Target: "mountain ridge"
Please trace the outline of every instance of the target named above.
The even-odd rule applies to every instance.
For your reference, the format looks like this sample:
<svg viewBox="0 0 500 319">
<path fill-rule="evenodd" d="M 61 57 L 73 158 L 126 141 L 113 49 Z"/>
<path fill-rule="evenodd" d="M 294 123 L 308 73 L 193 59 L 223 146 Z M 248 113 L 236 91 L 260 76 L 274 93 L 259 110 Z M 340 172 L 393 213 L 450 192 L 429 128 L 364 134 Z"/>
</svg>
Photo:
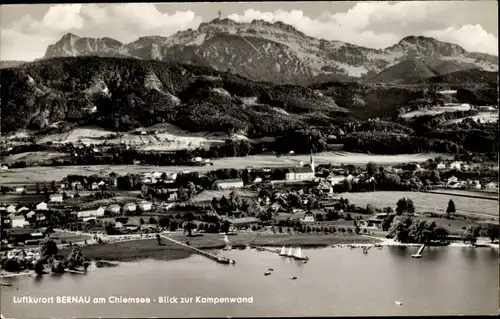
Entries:
<svg viewBox="0 0 500 319">
<path fill-rule="evenodd" d="M 66 34 L 58 41 L 47 48 L 45 58 L 69 56 L 89 56 L 132 57 L 145 60 L 155 60 L 188 63 L 207 66 L 219 71 L 230 71 L 257 81 L 270 81 L 278 83 L 305 84 L 320 79 L 324 80 L 344 78 L 349 79 L 361 79 L 371 74 L 379 73 L 389 67 L 406 60 L 421 57 L 454 62 L 467 68 L 471 65 L 487 71 L 498 71 L 498 57 L 483 53 L 469 52 L 456 44 L 439 41 L 433 38 L 418 36 L 406 36 L 397 43 L 384 49 L 373 49 L 338 41 L 329 41 L 308 36 L 289 25 L 279 21 L 272 23 L 261 20 L 254 20 L 249 23 L 241 23 L 225 18 L 202 23 L 198 28 L 179 31 L 169 37 L 155 36 L 146 36 L 126 44 L 110 38 L 95 38 L 79 37 L 73 34 Z"/>
</svg>

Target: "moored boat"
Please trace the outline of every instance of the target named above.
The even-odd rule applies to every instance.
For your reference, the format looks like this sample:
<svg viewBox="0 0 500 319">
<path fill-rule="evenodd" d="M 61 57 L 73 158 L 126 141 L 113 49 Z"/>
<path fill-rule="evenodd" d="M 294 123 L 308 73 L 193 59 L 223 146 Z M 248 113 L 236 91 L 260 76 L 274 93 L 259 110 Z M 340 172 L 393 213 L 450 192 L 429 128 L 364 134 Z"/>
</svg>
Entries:
<svg viewBox="0 0 500 319">
<path fill-rule="evenodd" d="M 285 246 L 283 246 L 279 254 L 281 256 L 287 256 L 287 252 Z"/>
<path fill-rule="evenodd" d="M 287 252 L 286 255 L 288 257 L 293 257 L 293 251 L 292 247 L 290 247 Z"/>
<path fill-rule="evenodd" d="M 298 247 L 293 255 L 293 258 L 296 260 L 309 260 L 309 258 L 305 256 L 303 256 L 301 248 L 299 246 L 299 249 Z"/>
</svg>

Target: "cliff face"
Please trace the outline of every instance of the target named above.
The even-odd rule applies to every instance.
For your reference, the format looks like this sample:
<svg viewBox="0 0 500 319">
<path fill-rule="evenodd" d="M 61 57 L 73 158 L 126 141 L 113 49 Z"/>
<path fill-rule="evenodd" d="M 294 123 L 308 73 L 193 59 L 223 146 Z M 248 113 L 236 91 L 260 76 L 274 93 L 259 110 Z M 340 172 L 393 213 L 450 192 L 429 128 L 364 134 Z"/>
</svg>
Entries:
<svg viewBox="0 0 500 319">
<path fill-rule="evenodd" d="M 256 19 L 250 23 L 238 23 L 228 19 L 216 20 L 207 23 L 202 23 L 198 29 L 178 32 L 170 37 L 149 36 L 140 38 L 134 42 L 127 44 L 108 38 L 97 39 L 91 38 L 81 38 L 72 34 L 67 34 L 59 41 L 48 47 L 45 58 L 85 56 L 93 55 L 97 56 L 128 57 L 149 60 L 173 61 L 208 66 L 220 71 L 228 71 L 248 77 L 253 80 L 292 83 L 309 83 L 315 81 L 333 80 L 365 77 L 367 73 L 376 74 L 391 66 L 410 59 L 425 58 L 455 64 L 453 71 L 475 67 L 483 70 L 498 71 L 498 58 L 487 54 L 469 53 L 456 44 L 441 42 L 432 38 L 411 36 L 388 48 L 381 50 L 366 48 L 338 41 L 329 41 L 308 37 L 291 26 L 281 22 L 271 23 Z M 438 72 L 432 75 L 442 75 Z"/>
</svg>

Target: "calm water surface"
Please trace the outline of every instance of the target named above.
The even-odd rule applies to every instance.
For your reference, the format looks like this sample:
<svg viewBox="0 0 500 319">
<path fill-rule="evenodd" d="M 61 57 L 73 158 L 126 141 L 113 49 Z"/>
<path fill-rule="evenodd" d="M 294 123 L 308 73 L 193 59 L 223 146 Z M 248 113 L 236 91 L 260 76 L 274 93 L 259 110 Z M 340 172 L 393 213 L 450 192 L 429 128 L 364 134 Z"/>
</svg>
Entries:
<svg viewBox="0 0 500 319">
<path fill-rule="evenodd" d="M 40 279 L 18 277 L 11 279 L 12 287 L 1 287 L 1 311 L 3 315 L 17 318 L 120 317 L 175 317 L 240 316 L 325 316 L 348 315 L 399 315 L 494 314 L 499 308 L 499 275 L 498 250 L 491 249 L 449 248 L 434 248 L 425 250 L 424 257 L 417 259 L 409 257 L 417 248 L 386 247 L 381 250 L 371 249 L 366 256 L 360 249 L 330 248 L 304 251 L 311 259 L 306 265 L 282 258 L 272 253 L 252 250 L 222 252 L 226 256 L 233 258 L 238 262 L 234 266 L 218 264 L 201 256 L 195 255 L 187 259 L 167 262 L 150 260 L 123 264 L 116 268 L 92 269 L 86 276 L 66 274 L 60 277 L 48 275 Z M 129 304 L 13 304 L 13 297 L 32 296 L 79 296 L 106 297 L 112 296 L 148 297 L 155 301 L 160 296 L 195 297 L 253 297 L 253 304 L 159 304 L 155 302 L 147 305 Z M 275 271 L 269 276 L 263 276 L 269 267 Z M 404 302 L 402 306 L 395 305 L 396 300 Z M 297 276 L 298 280 L 289 280 L 293 276 Z"/>
</svg>

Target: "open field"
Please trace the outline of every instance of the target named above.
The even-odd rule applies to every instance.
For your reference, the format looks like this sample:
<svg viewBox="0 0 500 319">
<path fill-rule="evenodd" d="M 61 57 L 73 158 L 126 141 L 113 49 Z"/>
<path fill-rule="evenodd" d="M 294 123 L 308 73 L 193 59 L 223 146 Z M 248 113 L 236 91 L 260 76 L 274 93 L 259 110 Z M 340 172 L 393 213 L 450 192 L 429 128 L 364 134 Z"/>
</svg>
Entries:
<svg viewBox="0 0 500 319">
<path fill-rule="evenodd" d="M 465 117 L 463 118 L 453 119 L 446 122 L 447 125 L 452 124 L 458 123 L 462 121 L 467 118 L 470 118 L 476 121 L 480 120 L 482 122 L 496 122 L 499 118 L 499 113 L 497 112 L 480 112 L 479 114 L 472 116 Z"/>
<path fill-rule="evenodd" d="M 446 112 L 463 111 L 467 111 L 471 109 L 471 106 L 467 104 L 462 104 L 464 105 L 459 105 L 439 106 L 435 106 L 427 108 L 422 108 L 405 113 L 400 116 L 403 118 L 409 118 L 421 116 L 426 115 L 436 115 L 441 114 Z"/>
<path fill-rule="evenodd" d="M 80 248 L 86 258 L 97 260 L 128 261 L 150 258 L 162 260 L 172 260 L 186 258 L 193 253 L 188 249 L 164 239 L 162 239 L 162 246 L 158 245 L 156 238 L 155 239 L 140 240 L 121 242 L 111 244 L 93 245 Z M 251 243 L 261 246 L 279 246 L 288 245 L 307 247 L 319 247 L 339 244 L 362 243 L 373 243 L 378 241 L 369 237 L 354 235 L 338 235 L 276 234 L 259 234 L 255 232 L 242 233 L 232 236 L 228 236 L 234 248 L 243 247 L 247 244 Z M 184 242 L 188 240 L 191 246 L 201 249 L 222 249 L 225 245 L 223 234 L 204 234 L 200 236 L 188 237 L 179 232 L 167 235 L 176 240 Z M 67 248 L 61 251 L 62 256 L 70 253 L 71 249 Z"/>
<path fill-rule="evenodd" d="M 256 168 L 270 167 L 288 167 L 298 165 L 300 161 L 308 162 L 310 155 L 288 155 L 279 157 L 272 155 L 253 155 L 255 156 L 223 158 L 213 160 L 214 166 L 165 166 L 141 165 L 105 165 L 83 166 L 41 167 L 31 167 L 20 169 L 12 169 L 0 172 L 1 184 L 39 182 L 56 180 L 60 180 L 64 177 L 70 174 L 75 174 L 88 175 L 114 172 L 118 174 L 135 173 L 144 173 L 158 170 L 170 172 L 179 172 L 192 171 L 205 172 L 213 170 L 226 168 L 231 169 L 242 169 L 249 166 Z M 423 162 L 430 158 L 434 158 L 440 155 L 445 158 L 453 158 L 451 156 L 434 153 L 406 154 L 396 155 L 375 155 L 359 153 L 341 152 L 330 152 L 318 153 L 314 155 L 316 164 L 327 164 L 331 163 L 334 165 L 346 164 L 363 166 L 370 162 L 374 162 L 381 165 L 391 165 L 410 162 Z"/>
<path fill-rule="evenodd" d="M 122 134 L 119 138 L 115 132 L 98 127 L 79 127 L 64 133 L 52 134 L 44 137 L 39 142 L 43 143 L 47 142 L 62 143 L 75 143 L 80 142 L 84 144 L 92 144 L 96 145 L 105 143 L 112 144 L 124 143 L 135 146 L 143 150 L 161 150 L 168 151 L 183 149 L 187 149 L 201 147 L 208 147 L 213 144 L 222 143 L 231 136 L 225 133 L 190 132 L 185 131 L 169 123 L 160 123 L 149 127 L 136 129 Z M 147 134 L 140 135 L 134 133 L 138 131 L 143 131 Z"/>
<path fill-rule="evenodd" d="M 234 191 L 232 190 L 211 190 L 209 191 L 204 191 L 190 199 L 190 202 L 201 202 L 212 201 L 213 197 L 221 198 L 223 196 L 229 198 L 230 193 Z M 257 196 L 256 192 L 251 191 L 247 190 L 235 190 L 234 192 L 236 193 L 238 197 L 255 197 Z"/>
<path fill-rule="evenodd" d="M 395 209 L 398 200 L 404 197 L 411 198 L 415 205 L 416 212 L 419 213 L 431 212 L 436 213 L 445 213 L 449 200 L 452 199 L 455 204 L 457 214 L 473 217 L 490 218 L 499 219 L 499 214 L 498 201 L 486 199 L 479 199 L 430 193 L 416 192 L 379 191 L 377 192 L 359 193 L 343 193 L 339 195 L 348 199 L 353 204 L 360 206 L 364 206 L 370 204 L 377 208 L 383 208 L 389 206 Z"/>
<path fill-rule="evenodd" d="M 28 152 L 11 155 L 6 157 L 2 159 L 3 164 L 11 164 L 15 162 L 21 161 L 25 161 L 27 165 L 31 165 L 37 162 L 62 158 L 67 156 L 70 154 L 57 152 L 40 151 L 38 152 Z"/>
<path fill-rule="evenodd" d="M 498 200 L 499 196 L 497 191 L 475 190 L 466 190 L 446 189 L 435 189 L 437 190 L 432 190 L 428 192 L 440 194 L 455 194 L 458 196 L 462 195 L 462 196 L 483 197 L 487 197 L 492 198 Z"/>
<path fill-rule="evenodd" d="M 446 112 L 463 111 L 467 111 L 471 109 L 470 105 L 464 104 L 466 105 L 446 106 L 438 106 L 426 109 L 421 109 L 409 112 L 401 115 L 402 118 L 410 118 L 422 116 L 427 115 L 436 115 L 441 114 Z"/>
<path fill-rule="evenodd" d="M 186 258 L 190 256 L 192 252 L 181 246 L 170 242 L 166 240 L 163 240 L 163 245 L 159 246 L 156 239 L 152 239 L 148 240 L 138 240 L 122 242 L 119 242 L 111 244 L 91 245 L 80 248 L 85 257 L 94 260 L 130 261 L 142 259 L 152 258 L 160 260 L 173 260 Z M 69 255 L 72 249 L 70 248 L 64 248 L 60 253 L 64 256 Z"/>
</svg>

